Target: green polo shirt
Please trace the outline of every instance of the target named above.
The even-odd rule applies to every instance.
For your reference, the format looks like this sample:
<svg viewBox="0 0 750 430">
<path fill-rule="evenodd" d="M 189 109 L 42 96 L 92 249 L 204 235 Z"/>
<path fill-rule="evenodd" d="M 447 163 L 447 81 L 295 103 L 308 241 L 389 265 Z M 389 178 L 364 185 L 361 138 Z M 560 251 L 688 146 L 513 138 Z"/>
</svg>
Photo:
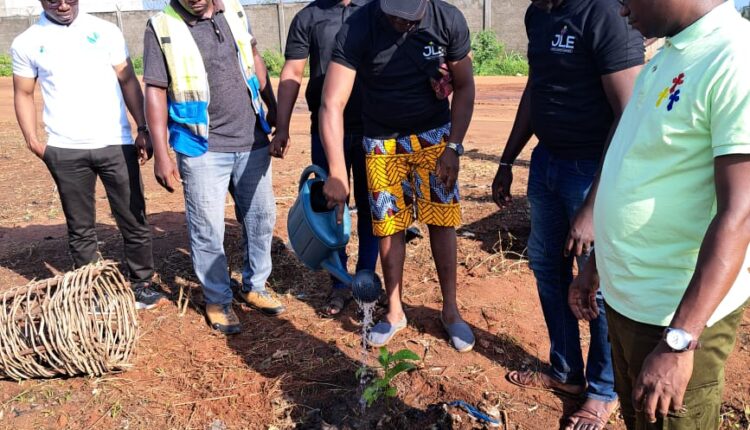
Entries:
<svg viewBox="0 0 750 430">
<path fill-rule="evenodd" d="M 605 300 L 616 311 L 635 321 L 662 326 L 668 325 L 687 288 L 695 269 L 700 246 L 710 223 L 716 214 L 716 200 L 713 158 L 730 154 L 750 154 L 750 55 L 747 44 L 750 39 L 750 24 L 736 12 L 731 2 L 726 2 L 668 40 L 662 50 L 644 68 L 637 79 L 632 97 L 624 112 L 605 159 L 594 209 L 597 265 Z M 709 326 L 735 310 L 750 297 L 750 255 L 746 251 L 745 262 L 731 290 L 708 322 Z"/>
</svg>

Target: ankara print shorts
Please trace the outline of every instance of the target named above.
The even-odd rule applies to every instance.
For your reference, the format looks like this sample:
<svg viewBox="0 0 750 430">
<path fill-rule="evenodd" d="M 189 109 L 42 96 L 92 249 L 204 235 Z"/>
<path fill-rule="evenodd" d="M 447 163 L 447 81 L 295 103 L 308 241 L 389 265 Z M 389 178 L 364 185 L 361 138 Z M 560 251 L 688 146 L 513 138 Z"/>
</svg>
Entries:
<svg viewBox="0 0 750 430">
<path fill-rule="evenodd" d="M 446 139 L 450 131 L 450 123 L 418 134 L 402 136 L 391 139 L 375 139 L 364 137 L 363 142 L 366 158 L 368 188 L 374 235 L 380 237 L 393 235 L 407 229 L 415 219 L 429 225 L 455 227 L 461 224 L 461 210 L 459 202 L 459 189 L 458 181 L 452 189 L 446 189 L 435 173 L 437 160 L 446 148 Z"/>
</svg>

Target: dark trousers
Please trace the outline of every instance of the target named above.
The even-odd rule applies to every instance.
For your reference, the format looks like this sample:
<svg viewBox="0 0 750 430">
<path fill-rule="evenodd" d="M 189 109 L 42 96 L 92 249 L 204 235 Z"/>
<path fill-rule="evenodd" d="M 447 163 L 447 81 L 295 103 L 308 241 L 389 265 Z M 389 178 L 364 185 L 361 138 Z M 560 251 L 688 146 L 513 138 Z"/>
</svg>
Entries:
<svg viewBox="0 0 750 430">
<path fill-rule="evenodd" d="M 361 135 L 347 134 L 344 138 L 344 149 L 347 172 L 351 169 L 351 173 L 353 180 L 353 194 L 357 210 L 358 254 L 358 259 L 356 267 L 357 271 L 364 269 L 375 270 L 379 253 L 379 239 L 374 236 L 373 232 L 368 193 L 364 150 Z M 328 173 L 329 167 L 319 134 L 315 133 L 311 137 L 311 156 L 313 164 L 320 166 Z M 338 280 L 331 275 L 332 288 L 350 288 Z M 339 254 L 342 265 L 346 268 L 348 259 L 346 249 L 342 249 Z"/>
<path fill-rule="evenodd" d="M 632 402 L 632 392 L 646 358 L 661 340 L 665 327 L 650 325 L 634 321 L 624 316 L 607 306 L 607 313 L 615 373 L 615 388 L 620 398 L 622 415 L 629 430 L 676 430 L 691 429 L 710 430 L 719 428 L 721 402 L 724 383 L 724 370 L 726 361 L 734 346 L 738 327 L 744 311 L 744 305 L 704 330 L 700 338 L 701 346 L 694 354 L 693 372 L 684 397 L 685 412 L 670 412 L 666 418 L 658 417 L 656 423 L 649 423 L 644 413 L 636 411 Z"/>
<path fill-rule="evenodd" d="M 96 220 L 95 193 L 96 177 L 101 178 L 109 201 L 111 210 L 124 241 L 124 254 L 130 282 L 150 281 L 153 274 L 153 260 L 151 231 L 145 215 L 145 205 L 136 148 L 132 145 L 114 145 L 94 150 L 47 147 L 43 158 L 57 186 L 67 224 L 70 253 L 76 268 L 98 260 L 98 242 L 95 227 Z"/>
</svg>

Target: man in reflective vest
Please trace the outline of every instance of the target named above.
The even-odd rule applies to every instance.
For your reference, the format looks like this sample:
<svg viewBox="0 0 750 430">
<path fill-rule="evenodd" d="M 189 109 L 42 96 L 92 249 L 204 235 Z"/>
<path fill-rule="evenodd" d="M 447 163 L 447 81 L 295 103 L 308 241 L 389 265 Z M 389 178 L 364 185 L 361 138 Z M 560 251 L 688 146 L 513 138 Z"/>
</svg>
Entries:
<svg viewBox="0 0 750 430">
<path fill-rule="evenodd" d="M 266 67 L 256 48 L 247 18 L 238 0 L 172 0 L 165 9 L 149 20 L 144 40 L 144 80 L 146 84 L 146 116 L 153 135 L 156 180 L 171 193 L 179 181 L 183 186 L 191 253 L 195 272 L 203 288 L 207 316 L 211 327 L 225 334 L 240 333 L 239 321 L 231 306 L 232 293 L 223 244 L 225 200 L 228 189 L 234 199 L 237 218 L 243 229 L 243 245 L 245 250 L 241 296 L 248 304 L 268 315 L 277 315 L 284 311 L 283 305 L 264 288 L 271 271 L 271 244 L 275 219 L 275 210 L 268 136 L 275 121 L 276 101 L 267 77 Z M 176 154 L 176 163 L 169 155 L 167 141 Z"/>
</svg>

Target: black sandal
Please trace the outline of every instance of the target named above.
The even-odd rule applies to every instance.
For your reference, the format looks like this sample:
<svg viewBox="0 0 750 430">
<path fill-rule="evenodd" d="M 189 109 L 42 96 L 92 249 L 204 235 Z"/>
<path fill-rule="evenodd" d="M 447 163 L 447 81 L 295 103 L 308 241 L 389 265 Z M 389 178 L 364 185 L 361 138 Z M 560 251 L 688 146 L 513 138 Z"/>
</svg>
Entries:
<svg viewBox="0 0 750 430">
<path fill-rule="evenodd" d="M 326 300 L 326 306 L 322 316 L 329 318 L 334 318 L 340 315 L 352 299 L 352 295 L 351 290 L 342 288 L 337 288 L 332 290 Z"/>
</svg>

